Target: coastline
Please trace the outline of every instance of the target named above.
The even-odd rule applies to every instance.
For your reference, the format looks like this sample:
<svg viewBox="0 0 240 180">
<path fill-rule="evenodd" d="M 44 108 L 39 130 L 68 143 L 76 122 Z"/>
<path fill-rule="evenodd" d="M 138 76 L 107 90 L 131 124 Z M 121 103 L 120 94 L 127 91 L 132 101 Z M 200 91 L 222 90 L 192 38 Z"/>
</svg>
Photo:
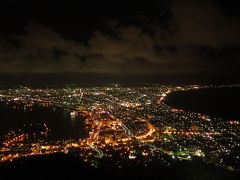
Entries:
<svg viewBox="0 0 240 180">
<path fill-rule="evenodd" d="M 240 120 L 240 116 L 238 112 L 237 105 L 239 98 L 240 100 L 240 95 L 238 90 L 240 90 L 240 86 L 233 86 L 229 87 L 223 86 L 224 87 L 201 88 L 196 89 L 184 90 L 173 91 L 165 97 L 164 102 L 167 106 L 189 112 L 200 113 L 200 114 L 217 118 L 220 118 L 224 120 Z"/>
</svg>

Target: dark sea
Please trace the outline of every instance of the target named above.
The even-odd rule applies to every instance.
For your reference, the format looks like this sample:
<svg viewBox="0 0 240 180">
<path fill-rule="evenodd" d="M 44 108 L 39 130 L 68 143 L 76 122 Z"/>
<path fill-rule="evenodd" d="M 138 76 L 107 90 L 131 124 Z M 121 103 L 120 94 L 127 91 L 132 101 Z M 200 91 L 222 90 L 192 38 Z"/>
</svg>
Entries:
<svg viewBox="0 0 240 180">
<path fill-rule="evenodd" d="M 24 125 L 29 126 L 32 124 L 35 125 L 39 124 L 42 125 L 45 123 L 48 127 L 51 130 L 49 134 L 49 138 L 53 140 L 74 138 L 75 139 L 82 138 L 86 136 L 85 126 L 84 122 L 84 118 L 80 116 L 74 118 L 70 116 L 70 112 L 65 111 L 59 108 L 57 109 L 38 107 L 34 107 L 31 109 L 25 109 L 20 106 L 13 106 L 7 105 L 3 102 L 0 102 L 0 139 L 2 139 L 5 134 L 12 130 L 15 131 L 22 128 Z"/>
<path fill-rule="evenodd" d="M 217 88 L 203 89 L 184 91 L 180 91 L 174 92 L 168 95 L 166 99 L 165 103 L 173 107 L 203 114 L 215 117 L 223 118 L 221 119 L 226 120 L 240 120 L 240 88 L 238 87 L 226 87 L 222 88 Z"/>
</svg>

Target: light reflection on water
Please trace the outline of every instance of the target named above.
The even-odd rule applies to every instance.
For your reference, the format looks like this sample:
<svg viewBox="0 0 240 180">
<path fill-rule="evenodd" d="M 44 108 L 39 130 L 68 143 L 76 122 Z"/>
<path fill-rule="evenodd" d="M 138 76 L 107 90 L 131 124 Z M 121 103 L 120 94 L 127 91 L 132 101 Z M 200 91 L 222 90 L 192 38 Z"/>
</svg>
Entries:
<svg viewBox="0 0 240 180">
<path fill-rule="evenodd" d="M 72 116 L 69 114 L 71 113 L 58 108 L 51 109 L 51 108 L 34 107 L 32 110 L 21 107 L 15 107 L 8 105 L 7 106 L 4 102 L 0 102 L 0 139 L 2 139 L 5 134 L 12 130 L 15 131 L 22 127 L 24 125 L 37 124 L 37 123 L 41 124 L 46 123 L 48 127 L 49 127 L 51 131 L 49 135 L 50 139 L 63 139 L 74 138 L 76 139 L 86 137 L 86 134 L 84 122 L 84 117 L 78 116 Z"/>
</svg>

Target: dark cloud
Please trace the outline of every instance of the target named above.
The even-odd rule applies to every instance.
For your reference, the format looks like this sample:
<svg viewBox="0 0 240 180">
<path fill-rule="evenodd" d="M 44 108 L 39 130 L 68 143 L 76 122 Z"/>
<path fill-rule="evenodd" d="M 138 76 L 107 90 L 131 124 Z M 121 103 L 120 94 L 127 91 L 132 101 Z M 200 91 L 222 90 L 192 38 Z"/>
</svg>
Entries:
<svg viewBox="0 0 240 180">
<path fill-rule="evenodd" d="M 198 1 L 181 0 L 173 4 L 172 9 L 172 13 L 174 14 L 177 31 L 176 32 L 176 43 L 192 45 L 198 45 L 213 46 L 220 47 L 218 46 L 239 45 L 240 43 L 240 16 L 232 16 L 230 17 L 225 14 L 224 11 L 219 8 L 214 1 L 208 0 Z"/>
<path fill-rule="evenodd" d="M 25 72 L 40 73 L 63 73 L 67 72 L 86 73 L 129 74 L 182 74 L 213 73 L 224 73 L 234 67 L 235 71 L 239 70 L 239 63 L 240 35 L 239 16 L 229 16 L 218 6 L 216 6 L 215 1 L 197 1 L 183 0 L 181 1 L 172 1 L 171 6 L 168 4 L 164 11 L 155 16 L 141 15 L 136 16 L 137 23 L 124 23 L 113 18 L 103 23 L 107 30 L 96 29 L 90 33 L 87 43 L 82 41 L 77 41 L 70 38 L 48 26 L 37 23 L 30 23 L 25 27 L 24 32 L 7 39 L 2 40 L 0 46 L 0 73 L 7 73 Z M 154 9 L 159 9 L 162 4 L 156 3 Z M 228 63 L 228 57 L 233 58 L 232 63 Z M 160 19 L 164 13 L 164 19 Z M 235 51 L 225 49 L 233 49 L 234 46 Z"/>
<path fill-rule="evenodd" d="M 60 50 L 59 49 L 55 47 L 52 49 L 52 53 L 53 57 L 56 61 L 60 61 L 61 59 L 62 58 L 64 57 L 62 56 L 67 56 L 68 54 L 69 53 L 65 50 L 66 51 Z"/>
</svg>

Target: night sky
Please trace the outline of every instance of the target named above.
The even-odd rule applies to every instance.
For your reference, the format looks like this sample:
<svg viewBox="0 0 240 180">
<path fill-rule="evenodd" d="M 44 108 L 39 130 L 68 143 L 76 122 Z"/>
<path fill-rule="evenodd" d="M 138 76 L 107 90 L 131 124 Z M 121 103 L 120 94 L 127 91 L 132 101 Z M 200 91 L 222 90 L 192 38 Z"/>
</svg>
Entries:
<svg viewBox="0 0 240 180">
<path fill-rule="evenodd" d="M 198 74 L 231 76 L 240 77 L 240 8 L 236 0 L 158 0 L 152 1 L 130 0 L 108 1 L 104 0 L 64 1 L 14 1 L 8 0 L 1 2 L 0 9 L 0 74 L 11 74 L 15 75 L 20 73 L 55 74 L 66 74 L 70 73 L 83 74 L 129 75 L 152 75 L 152 74 L 177 76 L 189 74 L 193 76 Z"/>
</svg>

